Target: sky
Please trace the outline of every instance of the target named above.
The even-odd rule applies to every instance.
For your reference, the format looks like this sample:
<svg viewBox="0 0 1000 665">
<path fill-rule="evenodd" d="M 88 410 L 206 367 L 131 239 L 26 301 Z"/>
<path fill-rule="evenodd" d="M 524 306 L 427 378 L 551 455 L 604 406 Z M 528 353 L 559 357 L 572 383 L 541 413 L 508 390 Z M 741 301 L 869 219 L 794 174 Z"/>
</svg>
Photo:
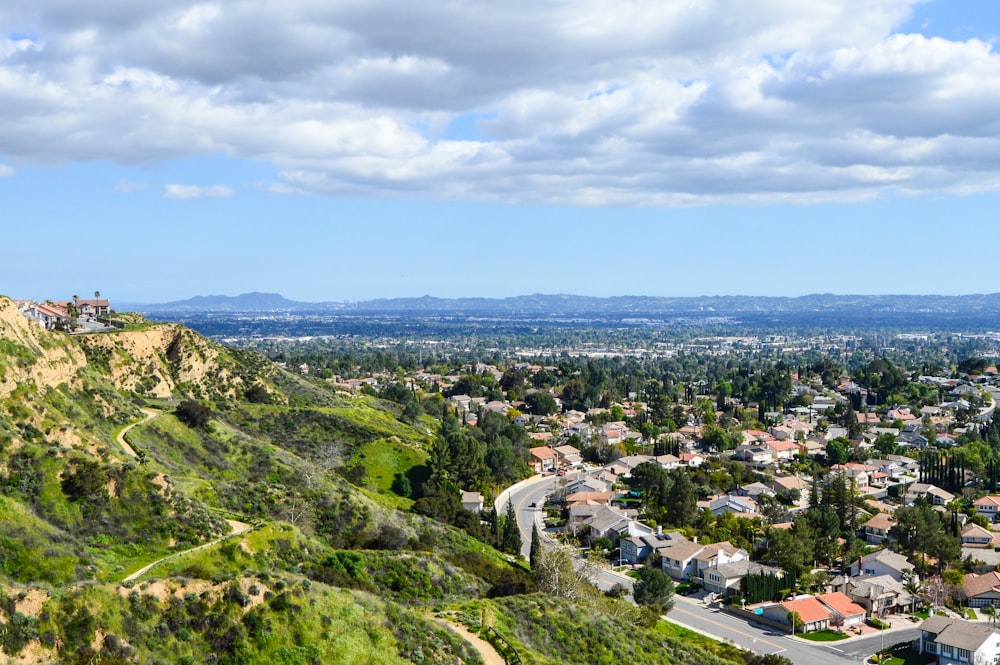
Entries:
<svg viewBox="0 0 1000 665">
<path fill-rule="evenodd" d="M 1000 272 L 991 267 L 1000 244 L 1000 2 L 994 0 L 534 0 L 485 1 L 311 0 L 196 2 L 189 0 L 50 0 L 44 3 L 0 3 L 0 295 L 57 300 L 99 291 L 114 302 L 157 303 L 200 295 L 271 291 L 302 301 L 353 301 L 384 297 L 502 297 L 533 293 L 678 296 L 837 293 L 965 294 L 1000 291 Z"/>
</svg>

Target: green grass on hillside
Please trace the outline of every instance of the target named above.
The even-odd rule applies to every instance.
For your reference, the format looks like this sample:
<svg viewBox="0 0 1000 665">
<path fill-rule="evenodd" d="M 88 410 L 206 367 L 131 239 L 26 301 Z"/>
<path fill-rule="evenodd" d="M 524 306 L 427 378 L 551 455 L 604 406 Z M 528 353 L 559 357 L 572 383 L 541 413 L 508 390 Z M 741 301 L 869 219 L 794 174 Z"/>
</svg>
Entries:
<svg viewBox="0 0 1000 665">
<path fill-rule="evenodd" d="M 671 636 L 665 633 L 636 626 L 618 618 L 576 605 L 564 600 L 539 594 L 531 594 L 470 602 L 456 606 L 457 616 L 467 622 L 473 630 L 481 629 L 480 617 L 485 617 L 487 624 L 493 627 L 511 643 L 526 664 L 553 665 L 576 665 L 583 663 L 598 665 L 619 665 L 624 662 L 639 664 L 668 663 L 697 663 L 701 665 L 728 665 L 744 662 L 738 650 L 732 656 L 715 642 L 709 645 Z"/>
<path fill-rule="evenodd" d="M 60 662 L 150 663 L 192 665 L 199 663 L 279 665 L 317 663 L 392 665 L 417 662 L 433 662 L 448 665 L 483 662 L 464 642 L 416 613 L 366 594 L 335 589 L 299 577 L 262 574 L 213 585 L 174 581 L 154 587 L 141 584 L 128 589 L 105 586 L 76 587 L 52 597 L 37 616 L 15 615 L 5 610 L 7 628 L 0 643 L 8 655 L 20 654 L 30 638 L 37 637 Z"/>
</svg>

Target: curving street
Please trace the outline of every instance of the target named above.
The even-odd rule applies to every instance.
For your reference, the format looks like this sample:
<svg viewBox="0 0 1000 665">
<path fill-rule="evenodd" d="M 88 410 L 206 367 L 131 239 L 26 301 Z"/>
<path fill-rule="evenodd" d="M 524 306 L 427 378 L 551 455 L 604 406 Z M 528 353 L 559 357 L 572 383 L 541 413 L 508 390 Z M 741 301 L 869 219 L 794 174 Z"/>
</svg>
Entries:
<svg viewBox="0 0 1000 665">
<path fill-rule="evenodd" d="M 848 663 L 861 663 L 883 645 L 887 646 L 916 639 L 919 632 L 916 627 L 888 631 L 884 634 L 829 643 L 813 642 L 777 633 L 773 629 L 757 626 L 713 607 L 706 607 L 701 600 L 677 595 L 674 609 L 667 616 L 669 621 L 716 639 L 762 654 L 780 654 L 801 665 L 844 665 Z M 542 528 L 542 507 L 546 496 L 553 492 L 560 478 L 555 476 L 537 476 L 511 488 L 497 505 L 498 510 L 505 510 L 507 498 L 513 504 L 522 538 L 522 554 L 527 558 L 529 554 L 532 525 L 536 523 Z M 607 590 L 617 583 L 631 589 L 633 579 L 610 570 L 599 572 L 594 582 L 600 589 Z"/>
</svg>

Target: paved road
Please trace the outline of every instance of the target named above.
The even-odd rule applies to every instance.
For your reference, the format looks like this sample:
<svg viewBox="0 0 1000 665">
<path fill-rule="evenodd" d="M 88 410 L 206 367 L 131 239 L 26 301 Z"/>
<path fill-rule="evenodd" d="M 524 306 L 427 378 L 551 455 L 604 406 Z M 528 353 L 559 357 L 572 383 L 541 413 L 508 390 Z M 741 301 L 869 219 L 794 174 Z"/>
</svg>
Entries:
<svg viewBox="0 0 1000 665">
<path fill-rule="evenodd" d="M 522 553 L 526 559 L 529 555 L 532 526 L 538 519 L 539 530 L 543 528 L 542 521 L 542 506 L 544 505 L 545 497 L 553 491 L 559 478 L 554 476 L 542 476 L 532 480 L 521 487 L 511 492 L 509 498 L 515 509 L 518 522 L 522 537 Z M 536 506 L 532 507 L 533 502 Z"/>
<path fill-rule="evenodd" d="M 745 649 L 764 654 L 781 654 L 799 665 L 846 665 L 850 663 L 861 663 L 883 645 L 883 636 L 877 635 L 861 639 L 855 638 L 844 642 L 826 643 L 813 643 L 795 639 L 765 627 L 760 627 L 716 609 L 707 607 L 699 600 L 677 596 L 675 606 L 667 619 Z M 551 493 L 560 479 L 556 477 L 540 477 L 514 490 L 510 494 L 522 535 L 522 552 L 526 558 L 529 554 L 532 524 L 536 522 L 541 526 L 542 507 L 546 495 Z M 632 579 L 610 570 L 600 571 L 594 581 L 601 590 L 607 590 L 617 582 L 631 591 Z M 919 633 L 915 627 L 887 632 L 884 636 L 884 646 L 890 646 L 900 642 L 915 640 Z"/>
<path fill-rule="evenodd" d="M 800 665 L 843 665 L 860 662 L 881 648 L 883 643 L 880 635 L 831 643 L 812 643 L 793 638 L 770 628 L 756 625 L 717 609 L 705 607 L 700 601 L 677 596 L 674 609 L 667 615 L 669 620 L 697 630 L 749 650 L 764 654 L 780 654 Z M 915 627 L 887 632 L 884 636 L 885 647 L 917 638 L 918 631 Z"/>
</svg>

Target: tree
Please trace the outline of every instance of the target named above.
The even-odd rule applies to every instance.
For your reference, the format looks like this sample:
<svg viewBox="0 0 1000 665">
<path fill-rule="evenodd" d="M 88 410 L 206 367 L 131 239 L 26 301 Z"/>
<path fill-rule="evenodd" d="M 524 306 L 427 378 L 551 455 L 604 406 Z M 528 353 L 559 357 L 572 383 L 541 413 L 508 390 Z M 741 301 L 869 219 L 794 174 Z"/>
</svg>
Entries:
<svg viewBox="0 0 1000 665">
<path fill-rule="evenodd" d="M 538 568 L 539 561 L 542 551 L 542 544 L 540 534 L 537 527 L 537 524 L 533 524 L 530 544 L 529 561 L 531 570 L 534 571 Z"/>
<path fill-rule="evenodd" d="M 805 563 L 808 556 L 807 543 L 787 529 L 769 529 L 768 534 L 768 542 L 767 555 L 768 559 L 775 561 L 779 564 L 781 568 L 796 578 L 805 568 Z"/>
<path fill-rule="evenodd" d="M 792 628 L 793 634 L 796 630 L 801 632 L 804 627 L 804 624 L 799 614 L 794 611 L 790 611 L 787 615 L 787 621 Z"/>
<path fill-rule="evenodd" d="M 911 613 L 915 612 L 915 604 L 921 591 L 922 586 L 920 578 L 913 569 L 907 569 L 902 572 L 901 577 L 904 589 L 911 597 Z"/>
<path fill-rule="evenodd" d="M 643 501 L 647 511 L 654 515 L 658 515 L 668 504 L 671 485 L 668 473 L 658 464 L 650 462 L 643 462 L 634 468 L 626 482 L 629 487 L 642 493 Z"/>
<path fill-rule="evenodd" d="M 518 554 L 521 550 L 521 536 L 516 517 L 516 513 L 514 508 L 512 502 L 508 501 L 504 520 L 501 531 L 501 538 L 500 549 L 504 552 L 511 554 Z"/>
<path fill-rule="evenodd" d="M 843 438 L 839 437 L 827 442 L 826 451 L 827 460 L 830 465 L 842 464 L 846 463 L 848 458 L 847 451 L 847 446 Z"/>
<path fill-rule="evenodd" d="M 177 417 L 191 427 L 202 429 L 207 425 L 212 415 L 211 409 L 195 400 L 188 399 L 179 403 L 175 410 Z"/>
<path fill-rule="evenodd" d="M 667 493 L 667 501 L 666 506 L 667 514 L 673 524 L 682 527 L 690 526 L 697 516 L 698 512 L 696 491 L 688 473 L 682 469 L 678 469 L 673 475 L 673 484 Z"/>
<path fill-rule="evenodd" d="M 558 406 L 554 398 L 546 392 L 539 391 L 527 395 L 524 400 L 529 413 L 536 415 L 546 416 L 554 413 L 558 410 Z"/>
<path fill-rule="evenodd" d="M 638 579 L 633 588 L 633 598 L 637 604 L 653 608 L 660 614 L 665 614 L 673 608 L 675 588 L 672 579 L 660 569 L 647 566 L 638 570 Z"/>
</svg>

